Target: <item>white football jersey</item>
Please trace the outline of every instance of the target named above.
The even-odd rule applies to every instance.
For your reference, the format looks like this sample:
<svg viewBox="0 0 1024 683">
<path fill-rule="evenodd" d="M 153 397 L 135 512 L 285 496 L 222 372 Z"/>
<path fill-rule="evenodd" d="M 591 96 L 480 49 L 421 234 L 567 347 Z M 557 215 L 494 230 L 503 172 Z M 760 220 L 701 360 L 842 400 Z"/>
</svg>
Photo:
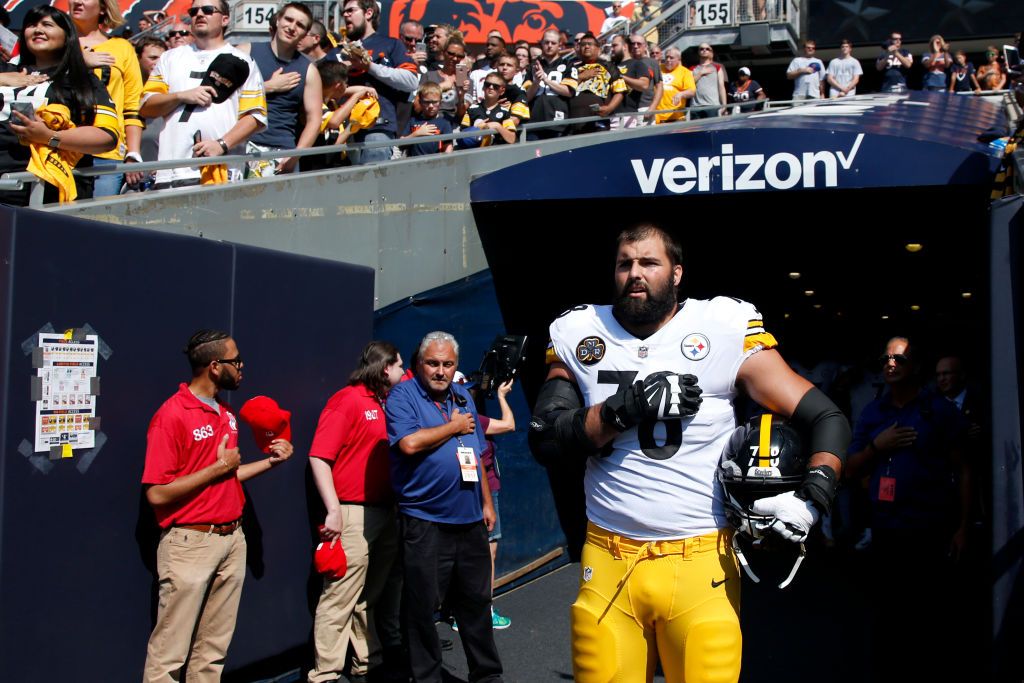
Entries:
<svg viewBox="0 0 1024 683">
<path fill-rule="evenodd" d="M 749 303 L 724 296 L 709 301 L 688 299 L 670 321 L 647 339 L 638 339 L 621 327 L 614 317 L 610 306 L 579 306 L 567 312 L 551 323 L 548 360 L 565 362 L 575 376 L 587 407 L 602 402 L 624 387 L 662 370 L 695 375 L 703 392 L 701 407 L 694 417 L 681 420 L 649 421 L 622 432 L 600 455 L 589 458 L 585 478 L 588 520 L 605 529 L 636 540 L 669 540 L 704 534 L 727 526 L 715 472 L 724 446 L 736 425 L 733 404 L 736 393 L 735 379 L 742 362 L 754 352 L 777 345 L 775 339 L 764 330 L 760 313 Z"/>
</svg>

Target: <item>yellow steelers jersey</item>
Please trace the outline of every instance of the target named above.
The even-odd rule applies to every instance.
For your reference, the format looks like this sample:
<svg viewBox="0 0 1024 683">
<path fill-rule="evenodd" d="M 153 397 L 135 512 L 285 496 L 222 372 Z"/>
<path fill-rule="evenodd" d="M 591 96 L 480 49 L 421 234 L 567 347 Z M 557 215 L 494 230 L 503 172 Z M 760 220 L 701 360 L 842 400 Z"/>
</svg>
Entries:
<svg viewBox="0 0 1024 683">
<path fill-rule="evenodd" d="M 96 155 L 97 157 L 122 161 L 127 151 L 125 131 L 127 126 L 143 127 L 143 121 L 139 114 L 140 102 L 143 86 L 141 72 L 134 48 L 130 42 L 121 38 L 112 38 L 93 47 L 93 51 L 111 54 L 115 60 L 114 64 L 97 68 L 92 71 L 106 88 L 113 103 L 118 117 L 118 144 L 114 149 L 108 152 Z"/>
<path fill-rule="evenodd" d="M 645 422 L 618 435 L 602 455 L 589 458 L 585 478 L 588 520 L 613 533 L 640 540 L 666 540 L 701 535 L 727 526 L 715 471 L 725 444 L 736 425 L 733 408 L 738 370 L 746 358 L 760 350 L 777 346 L 774 337 L 765 331 L 759 311 L 749 303 L 726 297 L 709 300 L 688 299 L 668 323 L 647 339 L 640 340 L 623 329 L 613 316 L 611 306 L 583 306 L 571 310 L 552 322 L 548 361 L 561 360 L 573 372 L 587 406 L 601 403 L 615 392 L 658 371 L 697 375 L 703 402 L 696 416 L 682 420 Z"/>
</svg>

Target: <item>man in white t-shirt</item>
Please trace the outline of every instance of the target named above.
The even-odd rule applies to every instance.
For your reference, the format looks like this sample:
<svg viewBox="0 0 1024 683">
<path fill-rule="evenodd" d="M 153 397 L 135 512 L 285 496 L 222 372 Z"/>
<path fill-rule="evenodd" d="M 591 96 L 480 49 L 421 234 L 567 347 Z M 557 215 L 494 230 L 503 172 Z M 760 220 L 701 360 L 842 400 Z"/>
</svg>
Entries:
<svg viewBox="0 0 1024 683">
<path fill-rule="evenodd" d="M 856 95 L 856 88 L 863 73 L 860 62 L 852 56 L 852 42 L 848 39 L 843 39 L 840 45 L 840 56 L 830 61 L 827 71 L 827 82 L 829 86 L 829 98 L 836 98 Z"/>
<path fill-rule="evenodd" d="M 793 59 L 787 70 L 787 78 L 794 81 L 793 100 L 809 99 L 819 99 L 823 98 L 825 67 L 822 61 L 815 56 L 816 44 L 812 39 L 804 42 L 804 55 Z"/>
<path fill-rule="evenodd" d="M 249 137 L 267 125 L 267 111 L 263 81 L 259 70 L 251 58 L 225 42 L 224 32 L 229 23 L 229 9 L 226 0 L 194 0 L 189 11 L 194 43 L 170 50 L 162 54 L 143 90 L 142 115 L 148 118 L 163 117 L 166 124 L 159 140 L 159 161 L 219 156 L 242 152 Z M 241 176 L 241 167 L 229 169 L 213 163 L 201 169 L 195 166 L 157 171 L 155 189 L 221 182 Z"/>
</svg>

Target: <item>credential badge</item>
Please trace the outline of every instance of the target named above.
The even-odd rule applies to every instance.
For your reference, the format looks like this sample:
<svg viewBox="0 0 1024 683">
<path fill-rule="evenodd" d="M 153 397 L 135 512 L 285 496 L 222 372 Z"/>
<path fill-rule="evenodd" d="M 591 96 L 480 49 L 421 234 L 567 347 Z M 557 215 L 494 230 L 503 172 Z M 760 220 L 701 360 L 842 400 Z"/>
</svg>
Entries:
<svg viewBox="0 0 1024 683">
<path fill-rule="evenodd" d="M 698 361 L 707 357 L 710 351 L 710 343 L 708 339 L 705 335 L 698 333 L 691 333 L 685 336 L 681 344 L 681 353 L 688 359 L 694 361 Z"/>
</svg>

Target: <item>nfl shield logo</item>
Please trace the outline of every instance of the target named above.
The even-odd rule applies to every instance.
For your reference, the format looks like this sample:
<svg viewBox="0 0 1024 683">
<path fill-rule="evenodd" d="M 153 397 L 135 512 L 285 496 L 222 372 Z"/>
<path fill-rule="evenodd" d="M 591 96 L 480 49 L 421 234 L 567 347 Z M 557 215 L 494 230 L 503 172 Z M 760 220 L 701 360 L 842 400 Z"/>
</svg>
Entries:
<svg viewBox="0 0 1024 683">
<path fill-rule="evenodd" d="M 640 346 L 638 350 L 638 357 L 642 359 L 647 358 L 648 354 L 648 347 L 644 346 Z"/>
</svg>

